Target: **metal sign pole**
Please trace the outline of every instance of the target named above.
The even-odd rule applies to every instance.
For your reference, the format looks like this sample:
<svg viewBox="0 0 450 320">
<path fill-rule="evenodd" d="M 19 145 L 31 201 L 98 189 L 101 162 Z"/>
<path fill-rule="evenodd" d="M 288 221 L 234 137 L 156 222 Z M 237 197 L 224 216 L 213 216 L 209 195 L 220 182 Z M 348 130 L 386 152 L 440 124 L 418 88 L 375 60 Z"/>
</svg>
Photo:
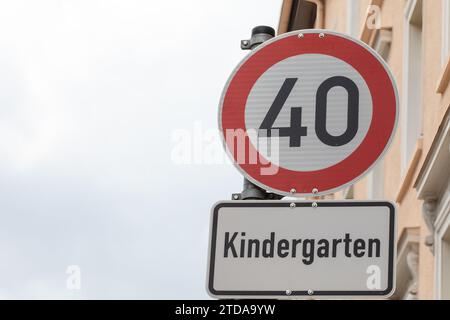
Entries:
<svg viewBox="0 0 450 320">
<path fill-rule="evenodd" d="M 232 195 L 232 200 L 278 200 L 283 198 L 283 196 L 272 193 L 269 193 L 265 190 L 254 184 L 250 181 L 244 177 L 243 190 L 241 193 L 237 193 Z M 259 45 L 268 40 L 275 37 L 275 31 L 272 27 L 266 26 L 257 26 L 252 29 L 251 38 L 247 40 L 241 40 L 241 50 L 253 50 Z"/>
</svg>

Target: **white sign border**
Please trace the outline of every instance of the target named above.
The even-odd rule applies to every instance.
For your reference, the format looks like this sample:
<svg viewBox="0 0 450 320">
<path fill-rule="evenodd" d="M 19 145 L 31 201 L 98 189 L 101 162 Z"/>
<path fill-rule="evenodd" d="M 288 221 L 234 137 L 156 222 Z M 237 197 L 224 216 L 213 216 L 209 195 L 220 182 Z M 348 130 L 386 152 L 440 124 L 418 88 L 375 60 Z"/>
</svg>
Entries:
<svg viewBox="0 0 450 320">
<path fill-rule="evenodd" d="M 389 298 L 394 294 L 396 287 L 396 270 L 397 248 L 397 208 L 396 204 L 390 201 L 341 201 L 337 200 L 333 201 L 287 201 L 283 200 L 279 201 L 270 201 L 258 200 L 256 201 L 220 201 L 214 204 L 211 210 L 210 228 L 208 252 L 207 267 L 206 290 L 209 296 L 216 299 L 273 299 L 288 300 L 305 298 L 310 299 L 318 298 L 323 299 L 334 299 L 338 298 L 353 299 L 358 299 Z M 315 202 L 319 208 L 323 204 L 329 207 L 338 206 L 383 206 L 389 208 L 390 221 L 389 230 L 389 269 L 388 288 L 383 291 L 368 290 L 364 291 L 318 291 L 311 295 L 306 291 L 293 291 L 288 295 L 283 291 L 218 291 L 214 289 L 214 270 L 215 246 L 218 214 L 221 207 L 283 207 L 290 208 L 292 203 L 296 203 L 296 207 L 311 207 Z"/>
</svg>

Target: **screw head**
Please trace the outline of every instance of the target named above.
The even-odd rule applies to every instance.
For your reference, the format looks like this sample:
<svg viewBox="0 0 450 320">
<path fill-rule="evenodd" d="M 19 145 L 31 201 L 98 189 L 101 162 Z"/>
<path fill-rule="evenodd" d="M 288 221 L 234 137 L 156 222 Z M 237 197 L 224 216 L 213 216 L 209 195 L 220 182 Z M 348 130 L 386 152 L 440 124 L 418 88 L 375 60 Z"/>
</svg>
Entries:
<svg viewBox="0 0 450 320">
<path fill-rule="evenodd" d="M 295 208 L 296 206 L 296 204 L 295 203 L 291 203 L 290 206 L 290 208 Z"/>
<path fill-rule="evenodd" d="M 242 43 L 245 47 L 246 46 L 249 44 L 249 41 L 247 40 L 243 40 Z"/>
<path fill-rule="evenodd" d="M 324 33 L 320 33 L 319 36 L 319 38 L 324 38 L 325 36 L 325 34 Z"/>
<path fill-rule="evenodd" d="M 311 289 L 308 290 L 308 295 L 310 295 L 310 296 L 314 294 L 314 291 Z"/>
<path fill-rule="evenodd" d="M 317 188 L 314 188 L 312 191 L 313 194 L 317 194 L 319 192 Z"/>
<path fill-rule="evenodd" d="M 317 202 L 313 202 L 312 205 L 313 208 L 317 208 L 318 206 Z"/>
<path fill-rule="evenodd" d="M 298 36 L 298 38 L 304 38 L 304 34 L 303 33 L 299 33 Z"/>
<path fill-rule="evenodd" d="M 286 295 L 289 296 L 293 293 L 292 292 L 291 290 L 286 290 Z"/>
<path fill-rule="evenodd" d="M 239 196 L 240 195 L 237 194 L 233 195 L 233 199 L 236 200 L 240 199 L 239 198 Z"/>
<path fill-rule="evenodd" d="M 290 191 L 291 194 L 296 194 L 297 192 L 295 188 L 292 188 Z"/>
</svg>

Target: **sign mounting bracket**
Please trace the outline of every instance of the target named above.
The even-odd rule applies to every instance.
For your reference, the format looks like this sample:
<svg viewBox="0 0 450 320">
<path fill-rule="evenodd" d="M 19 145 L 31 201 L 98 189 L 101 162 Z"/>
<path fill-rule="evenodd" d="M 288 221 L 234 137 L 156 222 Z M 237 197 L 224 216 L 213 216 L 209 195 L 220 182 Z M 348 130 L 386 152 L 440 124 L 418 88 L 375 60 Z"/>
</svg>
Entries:
<svg viewBox="0 0 450 320">
<path fill-rule="evenodd" d="M 232 200 L 281 200 L 284 196 L 273 193 L 270 193 L 249 181 L 248 179 L 244 178 L 243 189 L 242 193 L 236 193 L 232 194 Z M 252 50 L 259 45 L 275 36 L 275 31 L 272 27 L 266 26 L 257 26 L 252 29 L 251 39 L 245 40 L 241 40 L 241 50 Z"/>
</svg>

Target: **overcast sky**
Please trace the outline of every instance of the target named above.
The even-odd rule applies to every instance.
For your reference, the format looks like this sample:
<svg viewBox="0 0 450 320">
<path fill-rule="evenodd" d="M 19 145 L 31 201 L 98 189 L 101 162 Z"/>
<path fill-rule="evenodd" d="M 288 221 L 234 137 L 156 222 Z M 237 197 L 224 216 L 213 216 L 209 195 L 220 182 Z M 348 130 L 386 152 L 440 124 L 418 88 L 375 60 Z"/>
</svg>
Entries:
<svg viewBox="0 0 450 320">
<path fill-rule="evenodd" d="M 241 191 L 242 177 L 231 165 L 181 164 L 173 163 L 173 149 L 179 142 L 176 132 L 194 132 L 194 128 L 216 129 L 218 103 L 223 86 L 234 67 L 248 52 L 240 51 L 240 40 L 250 37 L 251 27 L 263 24 L 276 27 L 282 1 L 265 0 L 141 1 L 81 0 L 4 1 L 0 2 L 0 298 L 207 298 L 205 288 L 207 249 L 210 208 L 216 201 L 230 198 L 231 193 Z M 81 267 L 81 290 L 68 290 L 66 269 L 72 264 Z"/>
</svg>

